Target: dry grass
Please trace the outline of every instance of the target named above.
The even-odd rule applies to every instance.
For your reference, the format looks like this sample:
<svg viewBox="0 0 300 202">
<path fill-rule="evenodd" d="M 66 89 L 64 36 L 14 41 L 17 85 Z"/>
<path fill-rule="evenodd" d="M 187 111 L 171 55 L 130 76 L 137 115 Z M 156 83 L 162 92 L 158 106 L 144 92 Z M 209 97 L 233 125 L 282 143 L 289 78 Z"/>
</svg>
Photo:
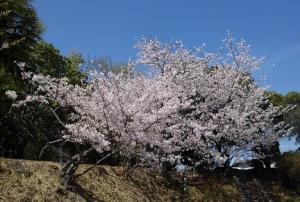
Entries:
<svg viewBox="0 0 300 202">
<path fill-rule="evenodd" d="M 67 190 L 61 185 L 61 181 L 59 175 L 58 176 L 60 166 L 58 163 L 39 161 L 33 161 L 6 159 L 0 159 L 0 201 L 65 201 L 85 201 L 81 196 Z M 176 192 L 165 187 L 162 183 L 162 178 L 149 174 L 152 171 L 145 169 L 138 169 L 133 174 L 132 180 L 125 180 L 122 174 L 122 168 L 105 166 L 97 166 L 95 169 L 79 178 L 78 183 L 88 192 L 94 195 L 95 198 L 105 201 L 129 201 L 172 201 L 174 197 L 176 201 Z M 79 171 L 87 167 L 89 165 L 81 165 Z"/>
<path fill-rule="evenodd" d="M 128 180 L 123 177 L 123 171 L 121 167 L 97 166 L 95 169 L 79 178 L 78 183 L 84 190 L 95 198 L 102 201 L 130 202 L 147 201 L 181 201 L 181 192 L 175 177 L 164 178 L 155 171 L 148 169 L 136 169 Z M 62 201 L 66 202 L 71 201 L 87 201 L 78 194 L 69 191 L 62 185 L 58 174 L 60 167 L 58 163 L 42 161 L 35 161 L 4 159 L 0 159 L 0 201 L 20 201 L 24 202 L 29 201 Z M 200 175 L 194 179 L 194 185 L 189 185 L 183 198 L 187 201 L 242 201 L 242 195 L 235 183 L 231 180 L 222 180 L 202 175 Z M 271 185 L 264 185 L 268 191 L 276 193 L 278 201 L 299 201 L 300 197 L 284 190 L 278 182 Z M 81 165 L 79 168 L 81 171 L 89 165 Z"/>
</svg>

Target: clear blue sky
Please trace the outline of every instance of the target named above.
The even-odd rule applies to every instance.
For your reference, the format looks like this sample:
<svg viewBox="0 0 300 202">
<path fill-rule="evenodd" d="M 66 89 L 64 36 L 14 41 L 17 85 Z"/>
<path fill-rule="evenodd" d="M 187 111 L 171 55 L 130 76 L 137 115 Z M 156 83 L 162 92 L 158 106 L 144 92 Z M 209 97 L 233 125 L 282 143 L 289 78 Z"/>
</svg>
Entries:
<svg viewBox="0 0 300 202">
<path fill-rule="evenodd" d="M 91 58 L 99 56 L 111 55 L 114 61 L 126 61 L 129 57 L 133 58 L 136 54 L 133 44 L 143 35 L 153 35 L 165 40 L 173 38 L 182 41 L 190 48 L 201 45 L 205 43 L 208 50 L 215 51 L 221 44 L 221 40 L 226 36 L 227 30 L 231 31 L 236 38 L 244 37 L 252 46 L 252 51 L 255 56 L 263 56 L 267 58 L 263 69 L 272 68 L 268 75 L 268 83 L 272 85 L 271 89 L 283 93 L 293 90 L 300 92 L 300 0 L 285 1 L 281 0 L 253 0 L 249 1 L 231 0 L 202 0 L 102 0 L 35 0 L 32 4 L 36 7 L 39 17 L 46 27 L 43 38 L 47 41 L 52 43 L 66 55 L 73 49 L 79 49 L 85 57 L 90 56 Z"/>
</svg>

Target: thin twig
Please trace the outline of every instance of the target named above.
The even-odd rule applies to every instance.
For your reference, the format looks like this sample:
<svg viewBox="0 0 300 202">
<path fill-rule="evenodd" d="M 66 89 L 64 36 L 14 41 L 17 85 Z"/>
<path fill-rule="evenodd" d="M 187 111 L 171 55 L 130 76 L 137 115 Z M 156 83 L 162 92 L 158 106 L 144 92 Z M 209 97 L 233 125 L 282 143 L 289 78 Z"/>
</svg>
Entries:
<svg viewBox="0 0 300 202">
<path fill-rule="evenodd" d="M 48 142 L 42 149 L 40 152 L 39 157 L 40 160 L 41 158 L 41 157 L 44 152 L 47 148 L 53 144 L 62 142 L 63 141 L 65 140 L 63 139 L 59 139 L 51 142 Z"/>
<path fill-rule="evenodd" d="M 50 106 L 49 108 L 57 120 L 63 127 L 64 128 L 68 130 L 68 129 L 65 125 L 60 119 L 56 113 L 55 110 L 57 109 L 53 110 Z"/>
</svg>

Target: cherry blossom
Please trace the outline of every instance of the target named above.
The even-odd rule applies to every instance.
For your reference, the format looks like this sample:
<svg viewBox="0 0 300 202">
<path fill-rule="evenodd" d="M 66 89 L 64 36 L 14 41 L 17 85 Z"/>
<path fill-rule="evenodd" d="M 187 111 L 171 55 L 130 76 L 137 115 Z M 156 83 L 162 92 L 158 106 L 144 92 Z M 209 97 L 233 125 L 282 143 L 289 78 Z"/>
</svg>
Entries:
<svg viewBox="0 0 300 202">
<path fill-rule="evenodd" d="M 14 100 L 18 97 L 15 91 L 7 90 L 5 93 L 6 96 L 13 100 Z"/>
<path fill-rule="evenodd" d="M 118 152 L 128 158 L 135 158 L 139 164 L 160 165 L 166 161 L 176 163 L 192 157 L 184 155 L 188 152 L 192 152 L 194 157 L 191 161 L 195 164 L 208 162 L 214 165 L 229 166 L 232 160 L 240 157 L 246 152 L 251 152 L 255 155 L 262 155 L 254 152 L 256 148 L 263 147 L 268 148 L 283 135 L 289 132 L 289 128 L 277 118 L 282 115 L 286 109 L 281 109 L 272 105 L 265 94 L 266 87 L 257 85 L 251 73 L 260 66 L 262 60 L 250 56 L 250 48 L 244 40 L 237 42 L 229 35 L 223 42 L 227 50 L 221 54 L 206 53 L 202 47 L 192 50 L 185 48 L 182 42 L 178 41 L 168 43 L 162 42 L 155 38 L 141 39 L 136 46 L 139 50 L 138 58 L 128 63 L 128 70 L 118 74 L 107 72 L 91 72 L 89 81 L 81 86 L 70 84 L 66 78 L 51 78 L 50 76 L 36 75 L 29 72 L 22 72 L 23 78 L 28 80 L 37 89 L 32 95 L 28 95 L 26 99 L 15 102 L 15 106 L 24 106 L 29 102 L 37 102 L 49 107 L 53 114 L 64 128 L 63 135 L 59 141 L 65 141 L 88 145 L 92 147 L 81 154 L 73 156 L 66 170 L 75 170 L 83 155 L 94 149 L 101 154 Z M 151 76 L 136 73 L 133 68 L 140 65 L 146 66 L 157 72 Z M 72 109 L 65 122 L 61 121 L 57 113 L 60 108 Z M 8 96 L 15 95 L 10 92 Z"/>
</svg>

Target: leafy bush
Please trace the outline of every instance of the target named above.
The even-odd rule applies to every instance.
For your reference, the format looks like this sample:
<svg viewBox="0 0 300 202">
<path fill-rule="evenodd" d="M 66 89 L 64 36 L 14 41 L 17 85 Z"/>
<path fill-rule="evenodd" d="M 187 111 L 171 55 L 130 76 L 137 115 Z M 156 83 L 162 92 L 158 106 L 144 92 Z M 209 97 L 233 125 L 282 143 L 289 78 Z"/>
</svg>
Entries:
<svg viewBox="0 0 300 202">
<path fill-rule="evenodd" d="M 279 168 L 281 172 L 284 179 L 284 183 L 289 186 L 289 187 L 294 188 L 300 193 L 300 152 L 287 152 L 283 154 L 281 160 L 279 164 Z"/>
</svg>

